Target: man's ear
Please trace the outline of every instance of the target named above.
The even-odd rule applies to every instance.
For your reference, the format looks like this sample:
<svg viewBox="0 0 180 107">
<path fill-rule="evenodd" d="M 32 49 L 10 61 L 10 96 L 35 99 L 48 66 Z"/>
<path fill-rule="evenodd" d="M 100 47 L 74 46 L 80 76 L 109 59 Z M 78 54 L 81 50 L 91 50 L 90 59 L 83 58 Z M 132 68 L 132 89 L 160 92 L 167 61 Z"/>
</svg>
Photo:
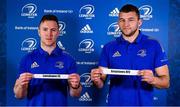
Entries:
<svg viewBox="0 0 180 107">
<path fill-rule="evenodd" d="M 38 27 L 38 34 L 40 37 L 40 31 Z"/>
<path fill-rule="evenodd" d="M 142 24 L 142 19 L 139 19 L 138 27 L 139 25 L 139 28 Z"/>
</svg>

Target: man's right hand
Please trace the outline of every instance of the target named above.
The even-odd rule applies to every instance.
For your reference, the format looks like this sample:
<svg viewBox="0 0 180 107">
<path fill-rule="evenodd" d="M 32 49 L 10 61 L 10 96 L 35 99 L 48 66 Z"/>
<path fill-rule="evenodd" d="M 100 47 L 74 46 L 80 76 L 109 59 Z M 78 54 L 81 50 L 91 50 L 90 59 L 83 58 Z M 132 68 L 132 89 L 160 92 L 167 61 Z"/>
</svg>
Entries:
<svg viewBox="0 0 180 107">
<path fill-rule="evenodd" d="M 97 69 L 92 69 L 91 72 L 91 80 L 94 81 L 98 81 L 100 78 L 101 80 L 102 72 L 99 68 L 95 68 Z"/>
<path fill-rule="evenodd" d="M 23 86 L 21 87 L 28 85 L 29 81 L 32 79 L 33 75 L 33 74 L 26 72 L 19 75 L 21 76 L 18 78 L 18 85 Z"/>
<path fill-rule="evenodd" d="M 97 69 L 92 69 L 91 72 L 91 79 L 98 88 L 102 88 L 104 83 L 103 84 L 104 80 L 103 82 L 104 79 L 104 76 L 102 75 L 104 75 L 101 69 L 99 68 L 95 68 Z"/>
<path fill-rule="evenodd" d="M 20 98 L 20 99 L 25 97 L 27 94 L 27 90 L 29 81 L 32 79 L 33 75 L 33 74 L 26 72 L 19 75 L 21 76 L 16 80 L 14 87 L 14 91 L 16 98 Z"/>
</svg>

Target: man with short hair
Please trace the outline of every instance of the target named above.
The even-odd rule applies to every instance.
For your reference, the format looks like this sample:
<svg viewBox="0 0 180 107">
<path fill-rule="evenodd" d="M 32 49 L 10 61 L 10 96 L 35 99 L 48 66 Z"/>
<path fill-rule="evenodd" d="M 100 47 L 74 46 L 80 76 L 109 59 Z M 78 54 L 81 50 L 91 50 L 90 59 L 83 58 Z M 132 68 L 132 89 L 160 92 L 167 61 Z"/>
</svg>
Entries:
<svg viewBox="0 0 180 107">
<path fill-rule="evenodd" d="M 110 75 L 110 85 L 108 101 L 108 105 L 113 106 L 146 106 L 144 105 L 153 106 L 153 87 L 160 88 L 169 88 L 169 79 L 168 60 L 163 49 L 157 40 L 153 39 L 150 37 L 143 34 L 139 29 L 142 23 L 139 12 L 138 8 L 136 6 L 129 4 L 125 4 L 120 10 L 119 15 L 119 19 L 118 23 L 120 28 L 122 32 L 122 35 L 114 41 L 110 42 L 104 46 L 100 57 L 99 64 L 99 68 L 95 69 L 92 69 L 91 74 L 91 78 L 94 83 L 98 88 L 102 88 L 104 84 L 104 81 L 107 75 L 104 72 L 105 68 L 115 69 L 134 70 L 138 71 L 137 75 Z"/>
<path fill-rule="evenodd" d="M 40 46 L 35 50 L 25 56 L 21 61 L 19 69 L 19 75 L 15 83 L 14 89 L 15 97 L 19 99 L 21 99 L 27 97 L 27 105 L 30 106 L 63 106 L 67 105 L 68 87 L 71 96 L 76 96 L 74 97 L 80 96 L 82 89 L 80 82 L 80 78 L 79 74 L 76 73 L 76 63 L 74 59 L 68 54 L 62 50 L 57 46 L 56 41 L 59 35 L 59 25 L 57 17 L 53 15 L 44 15 L 41 20 L 39 26 L 38 31 L 40 38 Z M 58 76 L 62 74 L 68 75 L 68 80 L 62 79 L 58 79 L 48 78 L 50 79 L 42 78 L 34 78 L 34 74 L 43 74 L 43 75 L 47 74 L 46 76 L 53 74 Z M 49 76 L 52 77 L 54 76 Z"/>
</svg>

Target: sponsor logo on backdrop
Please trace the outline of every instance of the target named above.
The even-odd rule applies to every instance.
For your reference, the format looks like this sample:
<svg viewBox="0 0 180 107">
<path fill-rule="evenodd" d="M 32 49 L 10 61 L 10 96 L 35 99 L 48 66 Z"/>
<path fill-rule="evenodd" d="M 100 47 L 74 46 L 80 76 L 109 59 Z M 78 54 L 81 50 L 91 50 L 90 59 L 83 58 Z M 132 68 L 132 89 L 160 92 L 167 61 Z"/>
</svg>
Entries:
<svg viewBox="0 0 180 107">
<path fill-rule="evenodd" d="M 160 31 L 159 28 L 140 28 L 141 31 L 146 32 L 159 32 Z"/>
<path fill-rule="evenodd" d="M 93 5 L 89 4 L 82 6 L 79 11 L 79 16 L 80 18 L 91 19 L 94 17 L 95 17 L 94 11 L 95 9 Z"/>
<path fill-rule="evenodd" d="M 83 102 L 87 101 L 85 102 L 89 101 L 92 101 L 92 99 L 89 95 L 88 92 L 85 92 L 79 99 L 79 101 Z"/>
<path fill-rule="evenodd" d="M 89 61 L 77 61 L 76 64 L 79 65 L 97 65 L 98 64 L 97 60 L 96 62 L 92 61 L 93 62 Z"/>
<path fill-rule="evenodd" d="M 61 42 L 62 41 L 58 41 L 57 43 L 58 47 L 62 49 L 63 50 L 65 50 L 65 48 Z"/>
<path fill-rule="evenodd" d="M 119 15 L 119 9 L 118 8 L 114 8 L 109 14 L 110 17 L 118 17 Z"/>
<path fill-rule="evenodd" d="M 153 100 L 158 100 L 159 98 L 155 96 L 154 95 Z"/>
<path fill-rule="evenodd" d="M 144 20 L 149 20 L 154 16 L 151 15 L 152 13 L 153 8 L 149 5 L 144 5 L 139 8 L 140 14 L 140 18 L 142 18 Z"/>
<path fill-rule="evenodd" d="M 66 23 L 62 21 L 59 21 L 59 26 L 60 36 L 64 36 L 62 35 L 66 34 L 65 27 L 66 29 Z"/>
<path fill-rule="evenodd" d="M 78 50 L 79 52 L 90 53 L 94 52 L 94 47 L 93 49 L 94 43 L 95 42 L 91 39 L 86 39 L 82 40 L 79 44 L 79 49 Z"/>
<path fill-rule="evenodd" d="M 38 30 L 38 27 L 26 26 L 15 26 L 15 30 Z"/>
<path fill-rule="evenodd" d="M 25 51 L 30 52 L 34 50 L 35 48 L 36 50 L 36 46 L 37 42 L 36 39 L 32 38 L 28 38 L 24 40 L 21 44 L 21 51 Z"/>
<path fill-rule="evenodd" d="M 54 10 L 48 9 L 44 9 L 44 13 L 51 13 L 56 14 L 54 13 L 65 14 L 72 14 L 73 12 L 73 10 L 62 10 L 52 9 Z"/>
<path fill-rule="evenodd" d="M 81 82 L 82 86 L 87 87 L 91 87 L 93 84 L 91 80 L 91 78 L 90 73 L 84 73 L 79 77 L 81 78 Z"/>
<path fill-rule="evenodd" d="M 21 10 L 21 16 L 28 17 L 29 18 L 33 18 L 37 16 L 36 9 L 37 11 L 37 6 L 35 4 L 31 3 L 24 5 Z"/>
<path fill-rule="evenodd" d="M 93 33 L 93 31 L 90 26 L 91 25 L 87 24 L 80 30 L 80 33 Z"/>
<path fill-rule="evenodd" d="M 107 31 L 108 29 L 107 34 L 107 35 L 111 35 L 115 37 L 119 37 L 121 35 L 121 31 L 119 27 L 118 22 L 115 22 L 109 25 Z"/>
</svg>

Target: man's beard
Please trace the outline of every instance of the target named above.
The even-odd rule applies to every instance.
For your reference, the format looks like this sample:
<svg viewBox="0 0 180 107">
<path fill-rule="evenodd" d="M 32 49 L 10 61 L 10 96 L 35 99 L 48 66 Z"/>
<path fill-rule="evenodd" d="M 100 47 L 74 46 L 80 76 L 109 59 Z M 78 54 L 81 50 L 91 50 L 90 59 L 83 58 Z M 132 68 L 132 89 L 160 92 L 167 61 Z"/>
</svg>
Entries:
<svg viewBox="0 0 180 107">
<path fill-rule="evenodd" d="M 129 34 L 125 34 L 121 29 L 122 34 L 127 37 L 132 37 L 138 29 L 137 27 L 136 29 Z"/>
</svg>

